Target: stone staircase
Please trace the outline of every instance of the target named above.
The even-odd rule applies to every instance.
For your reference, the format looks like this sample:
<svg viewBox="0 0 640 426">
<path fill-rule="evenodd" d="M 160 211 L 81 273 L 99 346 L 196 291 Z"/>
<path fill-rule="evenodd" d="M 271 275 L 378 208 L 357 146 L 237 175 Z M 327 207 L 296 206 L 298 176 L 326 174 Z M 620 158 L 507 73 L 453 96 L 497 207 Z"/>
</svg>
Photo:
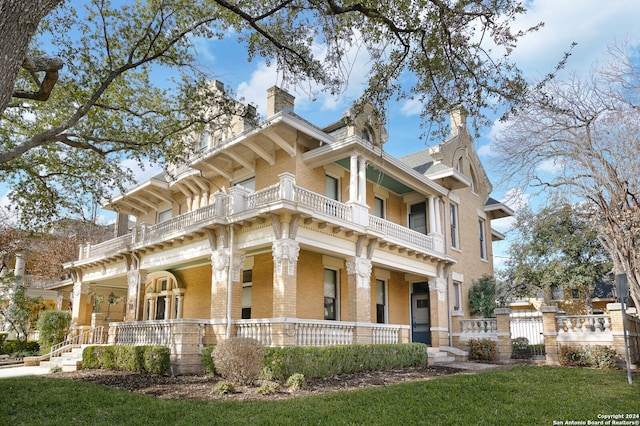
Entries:
<svg viewBox="0 0 640 426">
<path fill-rule="evenodd" d="M 466 361 L 468 356 L 468 352 L 454 347 L 444 346 L 438 347 L 430 347 L 427 349 L 428 355 L 428 365 L 437 365 L 446 364 L 458 361 Z"/>
<path fill-rule="evenodd" d="M 78 370 L 82 368 L 82 353 L 85 345 L 74 347 L 71 351 L 60 354 L 60 356 L 53 356 L 47 361 L 41 361 L 39 366 L 51 369 L 59 368 L 64 372 L 70 372 Z"/>
</svg>

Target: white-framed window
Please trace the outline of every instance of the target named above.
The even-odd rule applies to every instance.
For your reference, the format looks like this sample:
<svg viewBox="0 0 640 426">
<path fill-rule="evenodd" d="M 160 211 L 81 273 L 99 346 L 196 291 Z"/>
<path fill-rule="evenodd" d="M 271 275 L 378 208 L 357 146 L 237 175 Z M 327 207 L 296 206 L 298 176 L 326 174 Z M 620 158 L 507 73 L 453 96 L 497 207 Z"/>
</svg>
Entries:
<svg viewBox="0 0 640 426">
<path fill-rule="evenodd" d="M 337 270 L 325 268 L 324 271 L 324 320 L 339 320 L 339 293 L 338 272 Z"/>
<path fill-rule="evenodd" d="M 209 144 L 210 134 L 206 131 L 202 131 L 200 134 L 198 148 L 201 153 L 209 148 Z"/>
<path fill-rule="evenodd" d="M 385 200 L 382 198 L 376 196 L 375 198 L 374 196 L 374 216 L 384 219 L 386 217 Z"/>
<path fill-rule="evenodd" d="M 329 175 L 325 175 L 325 195 L 329 198 L 340 202 L 340 190 L 339 179 Z"/>
<path fill-rule="evenodd" d="M 234 184 L 234 186 L 240 186 L 251 191 L 255 191 L 255 188 L 256 180 L 255 176 L 252 176 L 252 177 L 239 181 Z"/>
<path fill-rule="evenodd" d="M 387 283 L 385 280 L 378 279 L 377 278 L 375 282 L 376 286 L 376 322 L 384 324 L 388 322 L 387 303 Z"/>
<path fill-rule="evenodd" d="M 144 299 L 143 320 L 162 320 L 182 318 L 182 314 L 184 295 L 186 290 L 178 286 L 175 276 L 167 272 L 162 271 L 150 274 L 147 278 L 144 290 Z"/>
<path fill-rule="evenodd" d="M 463 311 L 462 310 L 462 302 L 461 283 L 457 282 L 453 282 L 453 305 L 454 303 L 453 310 L 457 312 Z"/>
<path fill-rule="evenodd" d="M 450 225 L 451 243 L 451 247 L 458 249 L 460 248 L 459 234 L 458 219 L 458 207 L 456 204 L 450 203 Z"/>
<path fill-rule="evenodd" d="M 168 209 L 166 210 L 165 210 L 158 212 L 158 216 L 157 223 L 161 223 L 170 220 L 172 217 L 172 209 Z"/>
<path fill-rule="evenodd" d="M 419 202 L 421 203 L 412 204 L 409 208 L 409 228 L 413 230 L 421 233 L 427 235 L 427 221 L 426 206 L 426 202 Z"/>
<path fill-rule="evenodd" d="M 248 270 L 244 270 L 242 274 L 242 319 L 251 319 L 252 291 L 252 269 Z"/>
<path fill-rule="evenodd" d="M 480 258 L 484 260 L 488 259 L 487 258 L 486 235 L 486 221 L 483 219 L 481 217 L 478 221 L 479 232 L 480 254 Z"/>
</svg>

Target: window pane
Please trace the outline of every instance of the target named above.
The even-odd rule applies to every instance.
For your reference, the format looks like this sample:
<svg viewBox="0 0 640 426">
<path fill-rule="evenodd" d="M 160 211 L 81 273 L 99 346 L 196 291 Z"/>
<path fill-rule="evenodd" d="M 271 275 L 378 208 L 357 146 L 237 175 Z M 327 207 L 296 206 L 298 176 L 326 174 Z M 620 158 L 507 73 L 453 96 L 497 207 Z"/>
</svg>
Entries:
<svg viewBox="0 0 640 426">
<path fill-rule="evenodd" d="M 374 216 L 381 218 L 385 218 L 384 211 L 384 202 L 385 201 L 380 198 L 376 197 L 374 199 Z"/>
<path fill-rule="evenodd" d="M 329 198 L 335 200 L 339 200 L 338 179 L 335 178 L 330 176 L 326 176 L 326 191 L 325 195 Z"/>
<path fill-rule="evenodd" d="M 337 271 L 329 269 L 324 269 L 324 312 L 325 320 L 337 320 L 337 314 L 336 310 L 337 306 Z"/>
</svg>

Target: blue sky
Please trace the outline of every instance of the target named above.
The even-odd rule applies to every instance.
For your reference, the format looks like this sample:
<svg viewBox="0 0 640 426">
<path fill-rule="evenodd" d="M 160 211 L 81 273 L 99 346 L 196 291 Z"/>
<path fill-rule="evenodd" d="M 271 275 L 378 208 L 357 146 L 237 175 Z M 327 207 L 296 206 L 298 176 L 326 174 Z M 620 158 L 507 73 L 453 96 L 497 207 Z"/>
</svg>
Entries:
<svg viewBox="0 0 640 426">
<path fill-rule="evenodd" d="M 626 39 L 640 40 L 640 7 L 636 0 L 531 0 L 525 2 L 529 11 L 515 22 L 516 29 L 525 29 L 543 20 L 545 26 L 521 40 L 513 58 L 529 79 L 537 79 L 550 71 L 573 42 L 577 42 L 567 66 L 561 73 L 585 73 L 596 59 L 603 59 L 607 46 Z M 350 63 L 346 65 L 345 72 L 350 79 L 342 96 L 319 95 L 313 100 L 308 93 L 298 92 L 283 84 L 282 75 L 261 61 L 247 62 L 244 48 L 231 39 L 216 42 L 199 40 L 196 44 L 201 62 L 219 79 L 245 99 L 258 107 L 259 112 L 265 113 L 266 89 L 274 85 L 279 85 L 296 95 L 295 112 L 320 126 L 336 121 L 362 92 L 367 70 L 367 57 L 364 51 L 350 51 Z M 387 124 L 389 139 L 384 148 L 391 155 L 400 156 L 419 150 L 438 141 L 425 141 L 418 138 L 422 130 L 419 126 L 420 106 L 414 102 L 404 100 L 389 105 L 390 114 Z M 511 196 L 508 203 L 515 208 L 524 203 L 532 202 L 530 195 L 516 191 L 508 186 L 497 187 L 499 179 L 492 167 L 491 137 L 501 127 L 497 124 L 492 127 L 481 129 L 481 136 L 475 143 L 494 188 L 493 197 L 499 199 Z M 503 242 L 496 245 L 496 265 L 500 264 L 507 245 Z M 509 231 L 509 220 L 494 222 L 494 227 L 502 232 Z M 145 179 L 155 174 L 156 169 L 137 172 L 138 179 Z M 0 206 L 6 205 L 6 187 L 0 183 Z M 113 218 L 106 212 L 102 220 L 107 223 Z"/>
</svg>

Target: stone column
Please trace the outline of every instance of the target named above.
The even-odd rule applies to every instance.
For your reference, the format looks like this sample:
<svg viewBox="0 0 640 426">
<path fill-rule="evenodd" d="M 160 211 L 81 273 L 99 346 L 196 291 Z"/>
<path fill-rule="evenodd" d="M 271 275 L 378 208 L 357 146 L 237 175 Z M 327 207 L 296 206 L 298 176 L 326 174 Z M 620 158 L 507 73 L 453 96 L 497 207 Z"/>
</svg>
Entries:
<svg viewBox="0 0 640 426">
<path fill-rule="evenodd" d="M 361 204 L 366 205 L 366 163 L 364 157 L 359 157 L 359 168 L 358 181 L 359 185 L 358 194 L 358 200 Z"/>
<path fill-rule="evenodd" d="M 349 202 L 353 202 L 357 201 L 358 197 L 358 168 L 357 155 L 351 155 L 350 160 L 350 170 L 349 193 Z"/>
<path fill-rule="evenodd" d="M 498 308 L 494 310 L 497 321 L 497 334 L 498 338 L 497 347 L 497 355 L 496 360 L 502 363 L 507 363 L 510 361 L 512 353 L 511 335 L 510 328 L 510 319 L 511 309 L 505 308 Z"/>
<path fill-rule="evenodd" d="M 447 290 L 447 279 L 443 277 L 437 277 L 429 282 L 430 302 L 430 321 L 431 343 L 432 347 L 449 346 L 449 342 L 448 311 L 446 294 Z"/>
<path fill-rule="evenodd" d="M 223 248 L 213 252 L 211 257 L 212 271 L 211 305 L 211 319 L 225 319 L 227 311 L 227 294 L 229 265 L 230 263 L 229 254 L 229 250 Z"/>
<path fill-rule="evenodd" d="M 543 332 L 546 356 L 546 365 L 555 366 L 559 365 L 557 336 L 558 334 L 557 328 L 556 315 L 558 310 L 556 306 L 542 306 L 540 310 L 542 314 L 543 324 Z"/>
<path fill-rule="evenodd" d="M 360 257 L 355 257 L 346 263 L 348 278 L 348 321 L 359 323 L 356 328 L 354 334 L 354 343 L 369 344 L 372 342 L 372 329 L 363 324 L 371 324 L 372 320 L 371 303 L 371 280 L 372 264 L 370 260 Z"/>
<path fill-rule="evenodd" d="M 300 247 L 297 241 L 289 239 L 282 239 L 273 242 L 272 249 L 272 254 L 274 263 L 273 282 L 273 299 L 272 316 L 275 318 L 297 318 L 297 264 Z M 295 343 L 295 335 L 288 330 L 285 325 L 280 324 L 276 326 L 272 327 L 272 343 L 277 346 L 293 346 Z"/>
<path fill-rule="evenodd" d="M 133 321 L 139 319 L 140 313 L 136 313 L 142 305 L 140 298 L 144 292 L 144 286 L 146 283 L 146 279 L 147 273 L 133 269 L 128 272 L 127 277 L 128 283 L 127 300 L 125 310 L 125 321 Z"/>
<path fill-rule="evenodd" d="M 74 285 L 72 297 L 72 325 L 76 327 L 86 326 L 90 325 L 92 309 L 91 301 L 89 295 L 90 290 L 89 288 L 89 284 L 79 280 L 74 282 Z"/>
</svg>

